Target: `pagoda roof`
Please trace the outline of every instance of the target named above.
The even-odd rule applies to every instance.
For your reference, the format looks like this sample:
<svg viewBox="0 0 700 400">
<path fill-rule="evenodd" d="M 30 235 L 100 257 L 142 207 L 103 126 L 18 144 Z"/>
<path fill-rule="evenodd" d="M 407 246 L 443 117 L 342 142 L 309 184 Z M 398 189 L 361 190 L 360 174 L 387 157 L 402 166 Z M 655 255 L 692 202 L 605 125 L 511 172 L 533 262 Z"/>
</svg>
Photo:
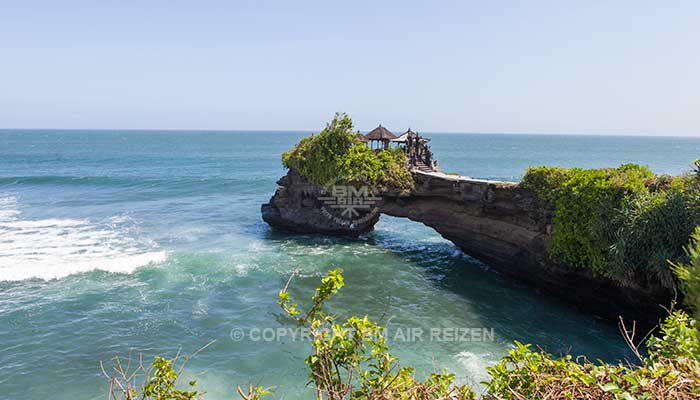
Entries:
<svg viewBox="0 0 700 400">
<path fill-rule="evenodd" d="M 392 140 L 398 138 L 394 134 L 380 124 L 379 126 L 368 133 L 365 136 L 367 140 Z"/>
</svg>

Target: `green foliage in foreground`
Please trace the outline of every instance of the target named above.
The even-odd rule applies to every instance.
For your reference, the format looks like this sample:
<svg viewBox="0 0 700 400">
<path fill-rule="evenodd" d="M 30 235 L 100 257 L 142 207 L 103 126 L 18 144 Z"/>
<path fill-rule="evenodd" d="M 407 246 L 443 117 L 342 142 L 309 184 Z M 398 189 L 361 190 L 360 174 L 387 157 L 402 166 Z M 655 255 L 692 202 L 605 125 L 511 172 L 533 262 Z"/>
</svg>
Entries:
<svg viewBox="0 0 700 400">
<path fill-rule="evenodd" d="M 589 399 L 593 400 L 640 399 L 676 400 L 700 398 L 700 335 L 696 321 L 689 318 L 687 314 L 679 311 L 669 316 L 661 327 L 660 337 L 653 337 L 647 341 L 648 355 L 641 358 L 639 365 L 592 363 L 584 359 L 576 361 L 570 356 L 555 358 L 545 352 L 532 350 L 530 345 L 524 345 L 516 342 L 516 348 L 509 351 L 504 358 L 488 370 L 492 379 L 487 384 L 488 392 L 500 399 Z"/>
<path fill-rule="evenodd" d="M 193 399 L 199 394 L 195 391 L 187 391 L 176 389 L 176 384 L 178 375 L 173 367 L 173 361 L 157 356 L 152 364 L 153 370 L 153 374 L 148 381 L 143 390 L 143 397 L 158 400 L 172 399 L 185 400 Z M 194 387 L 197 382 L 191 381 L 188 386 Z"/>
<path fill-rule="evenodd" d="M 133 370 L 129 369 L 132 365 L 131 360 L 124 366 L 120 359 L 116 357 L 110 376 L 110 390 L 107 399 L 130 400 L 146 399 L 153 400 L 192 400 L 201 398 L 202 393 L 193 390 L 197 383 L 196 381 L 190 381 L 187 386 L 189 390 L 178 389 L 178 378 L 187 360 L 185 359 L 176 372 L 174 365 L 180 358 L 168 359 L 156 356 L 149 369 L 145 369 L 140 363 Z M 135 383 L 138 378 L 144 379 L 143 387 L 139 390 Z"/>
<path fill-rule="evenodd" d="M 521 183 L 522 187 L 532 190 L 543 204 L 554 208 L 554 235 L 550 254 L 553 258 L 578 268 L 589 268 L 596 274 L 610 277 L 622 282 L 644 283 L 652 279 L 659 281 L 666 287 L 673 288 L 673 278 L 666 259 L 681 261 L 686 259 L 683 249 L 694 227 L 700 223 L 700 193 L 697 173 L 677 177 L 655 176 L 648 168 L 626 163 L 618 168 L 590 169 L 547 167 L 531 167 L 526 173 Z"/>
<path fill-rule="evenodd" d="M 413 376 L 413 368 L 400 366 L 397 359 L 390 354 L 382 326 L 364 317 L 353 316 L 342 322 L 324 311 L 324 303 L 345 284 L 340 270 L 332 270 L 321 282 L 321 286 L 317 288 L 310 309 L 303 315 L 297 308 L 297 304 L 292 302 L 285 287 L 279 294 L 279 303 L 289 316 L 302 326 L 308 329 L 313 339 L 313 353 L 307 357 L 305 361 L 310 371 L 310 376 L 317 389 L 317 398 L 322 399 L 338 400 L 347 399 L 474 399 L 475 395 L 465 386 L 454 384 L 454 374 L 444 373 L 434 373 L 425 381 L 421 382 Z"/>
<path fill-rule="evenodd" d="M 594 400 L 642 399 L 675 400 L 697 399 L 700 395 L 700 334 L 698 323 L 681 310 L 670 315 L 662 325 L 658 334 L 647 340 L 648 355 L 643 356 L 632 343 L 633 337 L 625 337 L 639 358 L 639 365 L 592 363 L 581 357 L 575 359 L 569 355 L 558 358 L 518 342 L 498 363 L 487 369 L 491 379 L 484 383 L 486 390 L 480 397 L 485 400 L 589 399 Z M 457 400 L 474 400 L 478 397 L 469 387 L 456 384 L 454 373 L 433 373 L 423 382 L 413 377 L 413 368 L 400 366 L 397 359 L 391 356 L 381 326 L 365 317 L 351 317 L 341 322 L 324 311 L 324 303 L 343 287 L 344 281 L 340 270 L 334 270 L 323 278 L 312 299 L 312 306 L 303 314 L 290 297 L 285 287 L 279 294 L 279 303 L 288 315 L 311 332 L 313 351 L 305 360 L 310 372 L 311 382 L 316 388 L 316 399 L 341 400 L 430 400 L 434 399 Z M 132 386 L 133 379 L 122 373 L 112 380 L 111 399 L 136 400 L 191 400 L 203 398 L 204 392 L 176 390 L 178 374 L 173 367 L 174 361 L 156 357 L 151 370 L 147 372 L 143 389 L 138 390 Z M 250 386 L 246 392 L 238 387 L 239 396 L 245 400 L 260 400 L 270 390 Z M 694 244 L 695 263 L 700 257 L 700 242 Z M 194 387 L 197 382 L 191 381 L 188 386 Z"/>
<path fill-rule="evenodd" d="M 282 157 L 283 165 L 287 168 L 293 168 L 312 182 L 324 186 L 341 184 L 362 185 L 367 185 L 382 189 L 394 188 L 399 189 L 409 189 L 413 187 L 413 179 L 407 167 L 407 163 L 403 151 L 396 149 L 389 149 L 376 152 L 372 150 L 359 140 L 357 133 L 353 132 L 353 122 L 347 114 L 336 114 L 332 121 L 318 134 L 303 138 L 290 150 L 284 153 Z"/>
<path fill-rule="evenodd" d="M 341 271 L 337 269 L 330 272 L 323 278 L 312 299 L 312 304 L 306 312 L 302 312 L 290 297 L 286 286 L 280 291 L 278 302 L 287 315 L 311 333 L 313 352 L 304 360 L 310 372 L 311 382 L 316 386 L 316 399 L 337 400 L 431 400 L 435 399 L 454 400 L 473 400 L 477 397 L 467 386 L 455 384 L 455 374 L 446 373 L 433 373 L 425 381 L 420 381 L 413 376 L 413 368 L 400 366 L 398 360 L 390 354 L 386 341 L 384 328 L 367 317 L 352 316 L 341 322 L 324 310 L 324 304 L 345 285 Z M 111 381 L 110 399 L 129 400 L 191 400 L 203 398 L 202 392 L 176 390 L 178 376 L 173 367 L 174 361 L 156 357 L 151 370 L 145 373 L 145 386 L 138 391 L 133 384 L 135 375 L 123 371 L 119 362 Z M 245 400 L 259 400 L 270 390 L 249 386 L 247 393 L 238 386 L 238 394 Z M 188 384 L 193 388 L 197 383 L 193 381 Z"/>
<path fill-rule="evenodd" d="M 491 379 L 483 383 L 487 389 L 480 398 L 487 400 L 502 400 L 581 399 L 598 400 L 687 400 L 700 398 L 700 327 L 697 321 L 681 310 L 669 314 L 656 335 L 646 340 L 647 354 L 643 356 L 634 343 L 634 332 L 625 331 L 625 340 L 639 359 L 638 365 L 593 363 L 581 357 L 575 359 L 569 355 L 557 358 L 519 342 L 494 366 L 487 369 Z M 339 400 L 474 400 L 478 396 L 468 387 L 455 383 L 455 375 L 447 373 L 434 373 L 423 382 L 413 377 L 413 368 L 400 366 L 398 360 L 391 355 L 381 326 L 365 317 L 361 318 L 354 316 L 342 321 L 324 311 L 324 304 L 345 285 L 341 270 L 332 270 L 322 280 L 306 313 L 300 310 L 287 291 L 289 280 L 279 294 L 279 304 L 289 317 L 309 330 L 313 338 L 313 352 L 304 360 L 309 369 L 311 381 L 316 386 L 316 399 Z M 192 400 L 202 398 L 204 393 L 177 389 L 178 372 L 173 367 L 175 361 L 156 357 L 151 369 L 145 372 L 145 384 L 139 392 L 134 385 L 136 373 L 125 372 L 118 360 L 112 377 L 109 399 L 138 400 Z M 687 300 L 696 311 L 700 311 L 700 227 L 686 249 L 690 261 L 686 264 L 674 264 L 674 270 L 678 275 Z M 238 386 L 238 394 L 245 400 L 259 400 L 270 391 L 250 385 L 246 393 Z M 193 388 L 197 382 L 191 381 L 188 387 Z"/>
<path fill-rule="evenodd" d="M 648 354 L 644 357 L 634 344 L 634 334 L 626 333 L 625 339 L 639 358 L 639 365 L 621 364 L 592 363 L 585 359 L 575 360 L 570 356 L 555 358 L 545 352 L 532 350 L 530 346 L 516 342 L 516 346 L 494 366 L 488 369 L 492 379 L 486 383 L 489 393 L 500 399 L 529 400 L 550 398 L 555 399 L 628 400 L 637 399 L 680 400 L 700 398 L 700 327 L 697 321 L 682 311 L 676 311 L 667 317 L 657 333 L 646 341 Z M 700 295 L 700 227 L 686 249 L 690 259 L 690 264 L 677 264 L 674 268 L 682 282 L 687 301 L 698 310 Z"/>
</svg>

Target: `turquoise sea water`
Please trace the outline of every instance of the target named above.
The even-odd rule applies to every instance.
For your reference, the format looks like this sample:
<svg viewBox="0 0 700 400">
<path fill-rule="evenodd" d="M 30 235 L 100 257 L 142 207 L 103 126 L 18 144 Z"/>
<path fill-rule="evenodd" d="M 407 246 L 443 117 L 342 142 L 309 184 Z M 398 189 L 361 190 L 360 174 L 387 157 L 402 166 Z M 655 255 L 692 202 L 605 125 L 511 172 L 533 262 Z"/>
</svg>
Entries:
<svg viewBox="0 0 700 400">
<path fill-rule="evenodd" d="M 235 384 L 276 385 L 276 398 L 303 399 L 308 392 L 303 360 L 310 343 L 292 340 L 257 341 L 247 336 L 254 330 L 292 327 L 278 313 L 276 294 L 293 269 L 301 272 L 293 283 L 292 295 L 308 297 L 322 273 L 336 267 L 345 268 L 346 284 L 333 307 L 339 315 L 361 313 L 388 323 L 390 329 L 475 328 L 493 332 L 493 340 L 391 341 L 396 355 L 406 364 L 416 365 L 419 375 L 446 368 L 468 383 L 485 379 L 484 368 L 499 358 L 515 339 L 536 343 L 553 353 L 570 352 L 613 361 L 629 356 L 615 326 L 551 300 L 534 290 L 506 279 L 458 250 L 429 228 L 401 219 L 382 217 L 374 232 L 358 240 L 285 234 L 272 231 L 260 218 L 260 205 L 270 198 L 283 171 L 279 155 L 306 133 L 268 132 L 0 131 L 0 397 L 8 399 L 105 399 L 106 383 L 99 366 L 116 355 L 174 355 L 179 349 L 188 354 L 215 339 L 214 343 L 188 363 L 187 375 L 196 377 L 211 399 L 235 398 Z M 527 166 L 543 164 L 588 167 L 613 166 L 630 161 L 645 164 L 660 173 L 682 173 L 700 153 L 700 139 L 682 138 L 431 134 L 433 152 L 444 170 L 480 178 L 518 180 Z M 242 341 L 231 339 L 234 329 L 245 333 Z"/>
</svg>

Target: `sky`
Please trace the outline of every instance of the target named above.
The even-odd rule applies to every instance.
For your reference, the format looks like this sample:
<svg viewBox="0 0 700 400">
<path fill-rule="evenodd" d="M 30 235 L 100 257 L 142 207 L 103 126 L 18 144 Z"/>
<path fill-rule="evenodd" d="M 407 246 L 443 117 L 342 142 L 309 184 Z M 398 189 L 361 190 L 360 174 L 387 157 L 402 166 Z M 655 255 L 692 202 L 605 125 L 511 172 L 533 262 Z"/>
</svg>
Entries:
<svg viewBox="0 0 700 400">
<path fill-rule="evenodd" d="M 0 128 L 210 129 L 225 130 L 318 130 L 339 110 L 351 114 L 358 129 L 367 130 L 381 124 L 397 131 L 410 127 L 415 130 L 431 132 L 636 134 L 700 136 L 700 1 L 536 1 L 362 1 L 244 1 L 110 0 L 70 1 L 0 0 Z"/>
</svg>

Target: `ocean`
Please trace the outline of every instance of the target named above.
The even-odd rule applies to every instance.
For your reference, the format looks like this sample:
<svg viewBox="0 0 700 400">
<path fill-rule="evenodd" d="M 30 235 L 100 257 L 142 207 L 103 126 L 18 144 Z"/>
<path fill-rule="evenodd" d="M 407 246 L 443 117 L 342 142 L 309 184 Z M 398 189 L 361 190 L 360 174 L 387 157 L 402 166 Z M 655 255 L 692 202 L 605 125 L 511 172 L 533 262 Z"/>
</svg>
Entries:
<svg viewBox="0 0 700 400">
<path fill-rule="evenodd" d="M 458 249 L 429 228 L 407 220 L 383 216 L 373 232 L 356 240 L 275 232 L 261 220 L 260 205 L 270 199 L 284 171 L 279 156 L 307 132 L 260 132 L 4 130 L 0 133 L 0 389 L 3 399 L 106 399 L 108 384 L 99 363 L 109 366 L 114 356 L 150 361 L 154 355 L 174 356 L 178 351 L 189 354 L 214 341 L 188 362 L 185 379 L 196 378 L 209 399 L 233 399 L 236 384 L 274 386 L 275 398 L 305 399 L 311 391 L 303 361 L 311 345 L 288 334 L 294 327 L 281 315 L 276 295 L 292 272 L 298 271 L 290 293 L 307 303 L 320 277 L 332 268 L 344 268 L 346 285 L 329 305 L 338 316 L 365 315 L 388 324 L 392 350 L 404 365 L 414 365 L 419 376 L 445 369 L 456 374 L 460 381 L 477 384 L 487 378 L 485 368 L 499 359 L 516 340 L 534 343 L 554 354 L 570 353 L 610 361 L 631 357 L 615 325 L 578 311 L 520 283 L 508 279 Z M 677 174 L 689 170 L 692 161 L 700 156 L 700 138 L 542 135 L 426 134 L 442 170 L 485 179 L 518 180 L 530 165 L 601 167 L 633 162 L 649 166 L 657 173 Z M 450 335 L 417 338 L 391 337 L 391 332 L 432 332 L 469 330 L 489 333 L 474 340 Z"/>
</svg>

